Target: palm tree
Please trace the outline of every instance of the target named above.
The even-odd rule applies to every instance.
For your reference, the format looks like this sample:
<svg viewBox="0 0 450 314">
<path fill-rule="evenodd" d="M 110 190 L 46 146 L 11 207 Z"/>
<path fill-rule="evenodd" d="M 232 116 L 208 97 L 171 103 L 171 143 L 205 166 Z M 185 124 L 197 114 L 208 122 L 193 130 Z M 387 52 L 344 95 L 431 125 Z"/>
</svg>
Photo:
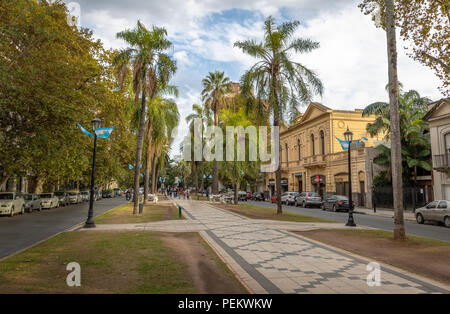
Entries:
<svg viewBox="0 0 450 314">
<path fill-rule="evenodd" d="M 158 86 L 165 86 L 176 70 L 175 62 L 164 52 L 172 46 L 172 43 L 166 39 L 167 31 L 163 28 L 153 26 L 150 31 L 138 20 L 137 27 L 131 30 L 127 30 L 117 33 L 117 37 L 123 40 L 130 46 L 119 51 L 113 62 L 118 70 L 118 75 L 119 83 L 122 88 L 130 68 L 132 69 L 133 89 L 136 104 L 141 98 L 141 106 L 139 116 L 139 125 L 136 150 L 134 184 L 134 201 L 133 214 L 136 214 L 138 210 L 138 200 L 140 168 L 145 132 L 145 125 L 147 98 L 152 99 L 158 92 Z"/>
<path fill-rule="evenodd" d="M 174 101 L 156 96 L 155 101 L 155 106 L 153 107 L 151 120 L 152 126 L 151 136 L 149 140 L 152 145 L 148 146 L 147 163 L 147 170 L 148 174 L 152 164 L 152 183 L 151 192 L 156 194 L 157 184 L 157 178 L 158 166 L 161 162 L 160 157 L 165 155 L 164 152 L 168 150 L 172 140 L 172 134 L 179 122 L 179 113 L 177 105 Z"/>
<path fill-rule="evenodd" d="M 225 77 L 225 72 L 216 71 L 214 72 L 210 72 L 205 79 L 202 80 L 203 89 L 202 94 L 203 100 L 207 108 L 213 111 L 214 115 L 214 125 L 217 126 L 219 125 L 219 111 L 224 104 L 224 97 L 230 90 L 230 81 L 228 77 Z M 218 164 L 217 160 L 214 160 L 212 191 L 213 195 L 218 193 Z"/>
<path fill-rule="evenodd" d="M 290 113 L 295 113 L 300 105 L 310 102 L 314 94 L 322 95 L 323 89 L 322 83 L 314 72 L 298 62 L 292 61 L 292 53 L 306 53 L 318 48 L 320 44 L 307 39 L 291 38 L 299 25 L 299 21 L 287 22 L 277 26 L 273 18 L 269 16 L 264 23 L 264 42 L 257 42 L 253 40 L 238 41 L 233 45 L 239 48 L 245 53 L 260 60 L 252 66 L 241 78 L 242 94 L 246 97 L 253 98 L 252 91 L 255 86 L 256 97 L 260 100 L 259 104 L 273 117 L 273 126 L 278 127 L 283 120 L 288 108 Z M 281 168 L 276 169 L 276 178 L 277 194 L 281 196 Z M 278 196 L 277 213 L 282 214 L 281 198 Z M 277 146 L 278 152 L 281 148 Z"/>
<path fill-rule="evenodd" d="M 203 142 L 204 136 L 204 130 L 206 125 L 212 124 L 211 117 L 211 113 L 208 107 L 204 106 L 201 106 L 197 104 L 193 104 L 192 108 L 193 112 L 186 117 L 186 122 L 188 123 L 191 135 L 191 141 L 195 140 L 194 139 L 194 126 L 195 120 L 199 119 L 202 125 L 201 134 L 201 138 Z M 194 160 L 194 158 L 191 158 L 192 171 L 194 174 L 194 179 L 196 190 L 197 196 L 199 191 L 198 172 L 198 161 Z M 202 153 L 201 168 L 201 182 L 200 191 L 204 191 L 204 181 L 203 177 L 204 173 L 204 164 L 203 155 Z"/>
<path fill-rule="evenodd" d="M 164 145 L 168 145 L 174 128 L 178 125 L 179 119 L 178 106 L 171 100 L 165 99 L 159 96 L 153 98 L 149 104 L 147 124 L 147 150 L 144 187 L 144 205 L 148 197 L 150 172 L 152 169 L 152 193 L 155 193 L 154 182 L 155 169 L 159 154 L 162 154 L 162 149 Z M 176 87 L 173 93 L 177 94 Z"/>
</svg>

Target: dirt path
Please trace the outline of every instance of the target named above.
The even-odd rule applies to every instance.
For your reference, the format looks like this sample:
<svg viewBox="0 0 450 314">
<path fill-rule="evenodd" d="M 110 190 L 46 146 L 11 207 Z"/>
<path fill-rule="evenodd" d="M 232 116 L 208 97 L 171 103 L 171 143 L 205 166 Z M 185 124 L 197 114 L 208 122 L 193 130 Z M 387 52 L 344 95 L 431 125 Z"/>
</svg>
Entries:
<svg viewBox="0 0 450 314">
<path fill-rule="evenodd" d="M 173 251 L 177 259 L 182 263 L 188 265 L 188 270 L 193 280 L 193 284 L 199 293 L 214 294 L 238 294 L 247 292 L 234 276 L 231 272 L 201 238 L 197 233 L 164 233 L 161 237 L 165 245 Z"/>
</svg>

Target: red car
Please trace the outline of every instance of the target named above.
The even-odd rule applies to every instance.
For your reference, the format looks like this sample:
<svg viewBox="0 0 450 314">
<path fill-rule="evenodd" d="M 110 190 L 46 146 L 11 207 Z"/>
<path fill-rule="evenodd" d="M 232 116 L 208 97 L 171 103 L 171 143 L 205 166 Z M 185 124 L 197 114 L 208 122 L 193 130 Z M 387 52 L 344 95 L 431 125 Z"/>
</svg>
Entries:
<svg viewBox="0 0 450 314">
<path fill-rule="evenodd" d="M 249 201 L 252 197 L 252 193 L 248 192 L 247 193 L 247 198 Z"/>
<path fill-rule="evenodd" d="M 278 196 L 275 194 L 271 197 L 271 203 L 277 203 Z"/>
</svg>

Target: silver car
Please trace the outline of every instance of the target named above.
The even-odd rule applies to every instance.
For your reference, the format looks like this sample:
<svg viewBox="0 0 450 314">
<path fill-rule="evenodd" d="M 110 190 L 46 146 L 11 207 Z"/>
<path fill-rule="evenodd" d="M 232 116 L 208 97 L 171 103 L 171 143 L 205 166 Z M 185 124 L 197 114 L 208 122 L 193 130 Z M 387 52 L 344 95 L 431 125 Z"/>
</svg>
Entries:
<svg viewBox="0 0 450 314">
<path fill-rule="evenodd" d="M 32 211 L 34 210 L 41 211 L 42 209 L 41 199 L 39 195 L 35 194 L 26 194 L 24 195 L 25 201 L 25 210 L 30 213 L 34 212 Z"/>
<path fill-rule="evenodd" d="M 305 208 L 310 206 L 321 207 L 322 204 L 322 200 L 319 194 L 314 192 L 301 192 L 300 195 L 295 198 L 295 205 L 297 206 L 301 206 Z"/>
<path fill-rule="evenodd" d="M 281 203 L 283 204 L 290 205 L 294 205 L 295 203 L 295 198 L 300 195 L 299 194 L 298 192 L 286 192 L 281 195 Z"/>
<path fill-rule="evenodd" d="M 416 220 L 419 224 L 423 224 L 426 221 L 435 221 L 440 222 L 445 224 L 445 226 L 450 228 L 450 201 L 444 200 L 436 200 L 423 207 L 416 210 Z"/>
<path fill-rule="evenodd" d="M 86 191 L 84 191 L 80 193 L 82 197 L 82 199 L 85 203 L 86 202 L 90 200 L 90 192 Z"/>
</svg>

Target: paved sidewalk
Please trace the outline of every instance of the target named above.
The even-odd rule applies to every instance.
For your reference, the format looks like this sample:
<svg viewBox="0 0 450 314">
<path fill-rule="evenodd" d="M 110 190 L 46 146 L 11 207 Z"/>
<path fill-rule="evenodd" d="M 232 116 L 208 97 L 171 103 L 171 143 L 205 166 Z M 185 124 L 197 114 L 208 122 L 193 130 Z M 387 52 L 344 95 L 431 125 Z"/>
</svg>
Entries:
<svg viewBox="0 0 450 314">
<path fill-rule="evenodd" d="M 139 224 L 117 225 L 99 225 L 94 229 L 83 229 L 83 232 L 109 230 L 128 230 L 186 232 L 199 232 L 202 236 L 230 267 L 247 287 L 254 293 L 408 293 L 450 293 L 450 287 L 392 267 L 381 265 L 381 286 L 369 287 L 366 281 L 369 272 L 366 267 L 370 261 L 366 259 L 336 248 L 291 233 L 286 230 L 309 230 L 319 228 L 346 228 L 343 224 L 325 223 L 299 223 L 250 219 L 215 207 L 205 202 L 186 200 L 174 200 L 184 208 L 183 213 L 188 219 Z"/>
<path fill-rule="evenodd" d="M 374 213 L 373 209 L 369 209 L 364 207 L 356 207 L 354 212 L 370 215 L 385 217 L 394 218 L 394 214 L 393 210 L 383 209 L 377 209 Z M 404 211 L 404 219 L 407 220 L 412 221 L 416 221 L 415 214 L 411 212 L 408 212 Z"/>
</svg>

